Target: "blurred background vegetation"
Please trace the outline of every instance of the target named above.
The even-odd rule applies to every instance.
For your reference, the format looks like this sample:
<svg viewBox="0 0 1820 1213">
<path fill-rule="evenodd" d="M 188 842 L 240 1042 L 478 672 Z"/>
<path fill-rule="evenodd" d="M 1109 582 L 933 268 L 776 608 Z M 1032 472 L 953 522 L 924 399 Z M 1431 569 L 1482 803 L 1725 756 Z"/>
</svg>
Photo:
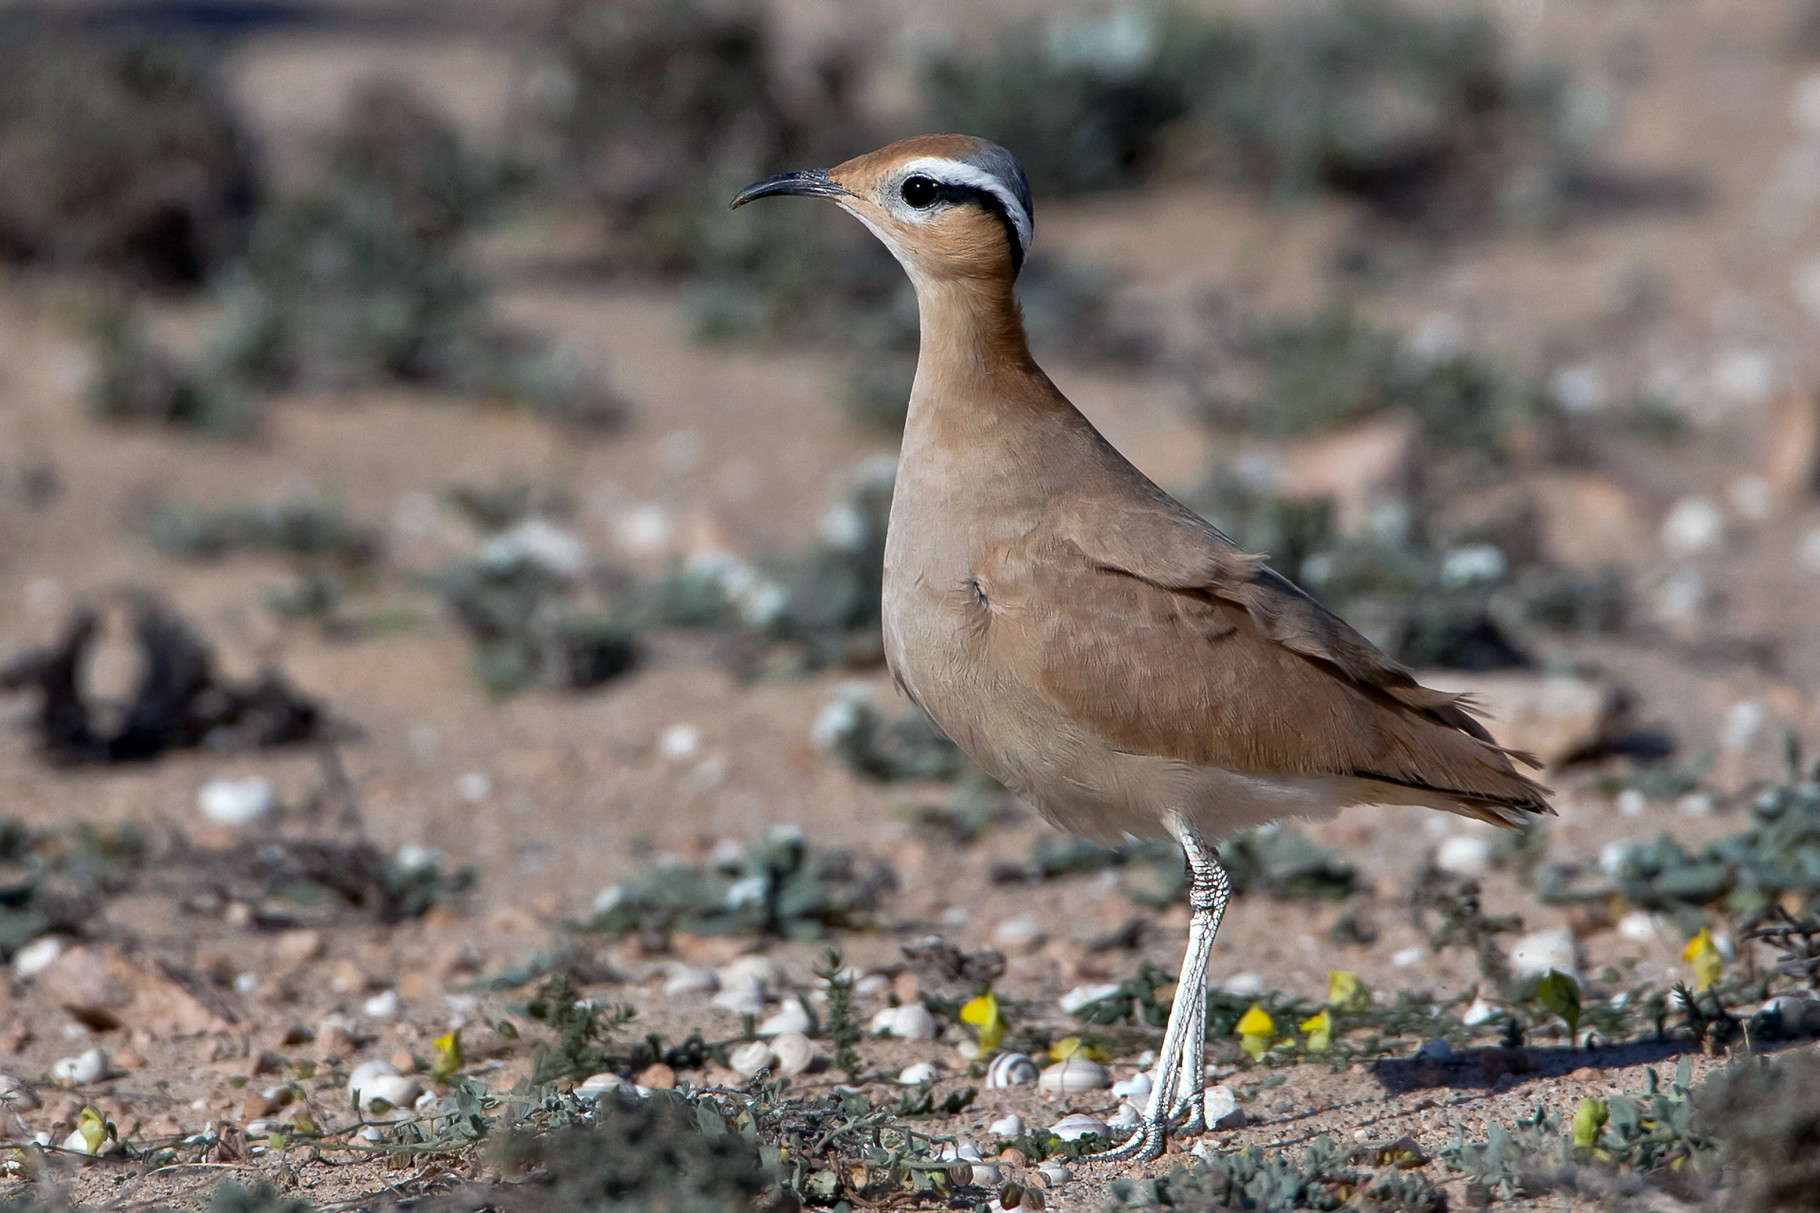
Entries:
<svg viewBox="0 0 1820 1213">
<path fill-rule="evenodd" d="M 1302 315 L 1265 314 L 1229 298 L 1166 317 L 1136 301 L 1112 268 L 1043 243 L 1023 277 L 1021 298 L 1037 347 L 1078 365 L 1125 369 L 1185 393 L 1213 433 L 1286 442 L 1395 417 L 1429 464 L 1421 491 L 1386 490 L 1369 526 L 1311 495 L 1296 500 L 1231 461 L 1213 461 L 1191 491 L 1212 517 L 1343 609 L 1358 603 L 1377 639 L 1410 662 L 1476 667 L 1520 663 L 1519 627 L 1615 628 L 1627 618 L 1618 582 L 1565 578 L 1533 544 L 1449 559 L 1445 549 L 1508 537 L 1438 533 L 1433 514 L 1450 481 L 1501 475 L 1538 449 L 1571 464 L 1611 435 L 1673 436 L 1677 416 L 1654 397 L 1590 411 L 1565 408 L 1530 367 L 1453 342 L 1420 349 L 1372 319 L 1363 300 L 1395 251 L 1562 230 L 1612 189 L 1599 98 L 1564 65 L 1522 49 L 1484 12 L 1343 0 L 1252 14 L 1159 3 L 1005 23 L 990 36 L 910 47 L 882 44 L 859 27 L 787 48 L 778 16 L 758 2 L 569 0 L 525 13 L 495 50 L 510 75 L 487 138 L 477 139 L 412 82 L 375 70 L 272 146 L 236 100 L 231 77 L 250 49 L 362 24 L 355 12 L 255 4 L 16 7 L 7 12 L 0 112 L 0 251 L 23 273 L 81 284 L 77 306 L 94 363 L 88 394 L 96 417 L 246 441 L 287 395 L 394 385 L 525 409 L 563 424 L 612 431 L 631 409 L 607 368 L 500 314 L 498 293 L 527 274 L 582 273 L 604 284 L 675 284 L 700 341 L 829 351 L 847 367 L 829 402 L 881 436 L 901 426 L 915 352 L 914 301 L 890 258 L 859 229 L 806 206 L 724 211 L 731 190 L 782 165 L 827 163 L 909 131 L 958 128 L 1001 140 L 1023 158 L 1043 204 L 1200 180 L 1291 212 L 1334 198 L 1355 207 L 1357 264 L 1341 267 L 1333 299 Z M 590 247 L 563 264 L 526 265 L 525 235 L 564 216 L 591 218 Z M 457 615 L 491 645 L 567 585 L 516 594 L 513 624 L 473 608 L 473 580 L 456 578 Z M 619 646 L 632 625 L 667 621 L 614 590 L 593 607 Z M 192 320 L 180 343 L 153 334 L 146 315 L 178 302 Z M 515 685 L 546 664 L 519 656 L 488 675 L 489 686 Z M 696 622 L 728 617 L 717 605 L 681 607 Z M 324 582 L 296 602 L 334 598 Z M 451 30 L 481 18 L 449 13 Z"/>
</svg>

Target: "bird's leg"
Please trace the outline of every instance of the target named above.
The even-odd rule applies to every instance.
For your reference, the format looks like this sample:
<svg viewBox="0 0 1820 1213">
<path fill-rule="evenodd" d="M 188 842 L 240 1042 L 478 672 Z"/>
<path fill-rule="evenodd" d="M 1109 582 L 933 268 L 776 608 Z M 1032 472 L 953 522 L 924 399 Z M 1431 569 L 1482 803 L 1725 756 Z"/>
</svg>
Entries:
<svg viewBox="0 0 1820 1213">
<path fill-rule="evenodd" d="M 1225 873 L 1197 832 L 1184 822 L 1178 836 L 1184 848 L 1189 869 L 1189 897 L 1191 912 L 1186 953 L 1174 996 L 1147 1108 L 1130 1141 L 1098 1158 L 1146 1162 L 1161 1155 L 1171 1122 L 1177 1114 L 1187 1113 L 1189 1132 L 1198 1132 L 1204 1125 L 1201 1097 L 1204 1078 L 1205 994 L 1206 974 L 1212 943 L 1231 890 Z"/>
<path fill-rule="evenodd" d="M 1197 1136 L 1205 1131 L 1204 1103 L 1205 1063 L 1205 988 L 1203 984 L 1202 995 L 1193 1006 L 1191 1022 L 1183 1036 L 1177 1095 L 1168 1116 L 1173 1130 L 1178 1137 Z"/>
<path fill-rule="evenodd" d="M 1192 921 L 1200 917 L 1205 923 L 1197 951 L 1190 951 L 1178 984 L 1178 995 L 1185 984 L 1192 994 L 1190 1023 L 1181 1041 L 1182 1055 L 1179 1065 L 1179 1087 L 1169 1119 L 1186 1114 L 1186 1120 L 1176 1130 L 1183 1136 L 1194 1136 L 1206 1130 L 1203 1094 L 1205 1079 L 1206 974 L 1212 946 L 1230 896 L 1230 883 L 1214 852 L 1195 832 L 1184 828 L 1182 842 L 1190 873 L 1189 894 Z"/>
</svg>

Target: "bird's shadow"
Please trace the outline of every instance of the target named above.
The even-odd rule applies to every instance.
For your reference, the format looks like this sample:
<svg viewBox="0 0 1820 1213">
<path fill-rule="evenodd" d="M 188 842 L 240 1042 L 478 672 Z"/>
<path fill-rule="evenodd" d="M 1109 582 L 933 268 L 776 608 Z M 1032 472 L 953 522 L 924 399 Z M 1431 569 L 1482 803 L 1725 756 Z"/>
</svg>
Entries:
<svg viewBox="0 0 1820 1213">
<path fill-rule="evenodd" d="M 1484 1048 L 1463 1052 L 1452 1058 L 1427 1058 L 1382 1059 L 1372 1064 L 1369 1071 L 1388 1095 L 1443 1088 L 1492 1090 L 1506 1075 L 1522 1082 L 1560 1077 L 1578 1069 L 1609 1070 L 1662 1062 L 1688 1052 L 1692 1047 L 1686 1041 L 1669 1038 L 1590 1049 L 1560 1047 Z"/>
</svg>

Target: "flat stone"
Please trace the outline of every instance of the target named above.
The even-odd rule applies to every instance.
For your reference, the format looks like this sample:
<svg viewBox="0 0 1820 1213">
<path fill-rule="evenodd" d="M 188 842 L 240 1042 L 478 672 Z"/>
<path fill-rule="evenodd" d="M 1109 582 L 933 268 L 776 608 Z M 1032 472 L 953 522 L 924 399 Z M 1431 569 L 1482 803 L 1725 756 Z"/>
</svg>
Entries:
<svg viewBox="0 0 1820 1213">
<path fill-rule="evenodd" d="M 1448 670 L 1424 670 L 1419 676 L 1422 682 L 1437 689 L 1474 695 L 1490 720 L 1500 744 L 1532 753 L 1551 766 L 1602 745 L 1618 722 L 1621 698 L 1611 686 L 1594 680 L 1565 675 L 1539 675 L 1520 673 L 1483 673 Z"/>
<path fill-rule="evenodd" d="M 227 995 L 185 972 L 154 959 L 127 955 L 110 945 L 88 945 L 67 950 L 39 973 L 36 979 L 41 994 L 92 1025 L 112 1023 L 156 1037 L 201 1035 L 229 1031 L 240 1019 Z"/>
</svg>

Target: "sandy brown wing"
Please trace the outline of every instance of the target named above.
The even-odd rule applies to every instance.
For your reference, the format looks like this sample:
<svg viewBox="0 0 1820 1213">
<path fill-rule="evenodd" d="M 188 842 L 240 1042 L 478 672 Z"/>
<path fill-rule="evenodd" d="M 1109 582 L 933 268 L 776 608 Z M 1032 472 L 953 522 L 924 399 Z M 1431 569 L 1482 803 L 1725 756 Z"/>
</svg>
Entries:
<svg viewBox="0 0 1820 1213">
<path fill-rule="evenodd" d="M 1331 661 L 1310 658 L 1267 634 L 1249 607 L 1202 588 L 1169 589 L 1092 559 L 1070 540 L 1034 535 L 993 549 L 975 570 L 988 606 L 987 640 L 996 657 L 1070 716 L 1123 750 L 1238 771 L 1360 776 L 1528 808 L 1545 809 L 1542 789 L 1516 771 L 1506 752 L 1355 677 Z"/>
<path fill-rule="evenodd" d="M 1493 740 L 1463 697 L 1421 686 L 1409 670 L 1390 659 L 1353 628 L 1266 565 L 1264 556 L 1248 553 L 1125 464 L 1132 481 L 1121 494 L 1084 494 L 1064 503 L 1053 518 L 1050 533 L 1075 545 L 1096 567 L 1126 573 L 1163 589 L 1200 591 L 1244 608 L 1263 636 L 1350 679 L 1380 691 L 1437 721 L 1488 742 Z M 1520 761 L 1539 766 L 1532 756 L 1515 754 Z"/>
</svg>

